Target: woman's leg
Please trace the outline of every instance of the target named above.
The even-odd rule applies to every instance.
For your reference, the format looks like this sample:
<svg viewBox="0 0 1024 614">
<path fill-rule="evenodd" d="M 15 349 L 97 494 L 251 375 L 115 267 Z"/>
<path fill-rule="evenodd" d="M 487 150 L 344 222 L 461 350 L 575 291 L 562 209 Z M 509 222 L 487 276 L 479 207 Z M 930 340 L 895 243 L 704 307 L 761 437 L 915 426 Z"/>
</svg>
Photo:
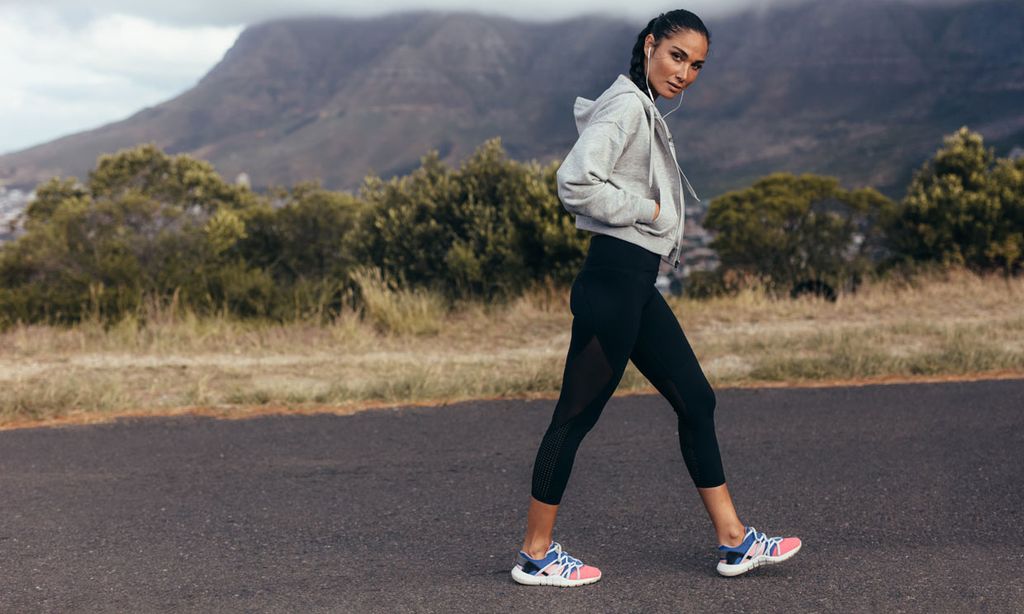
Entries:
<svg viewBox="0 0 1024 614">
<path fill-rule="evenodd" d="M 743 540 L 745 532 L 745 527 L 738 517 L 726 484 L 724 482 L 721 486 L 708 488 L 697 488 L 714 527 L 718 543 L 730 546 L 738 546 Z"/>
<path fill-rule="evenodd" d="M 640 325 L 631 358 L 638 369 L 670 403 L 678 418 L 679 445 L 686 466 L 708 512 L 719 543 L 734 545 L 740 542 L 744 533 L 744 527 L 737 514 L 726 486 L 713 418 L 716 398 L 676 317 L 660 293 L 654 291 L 642 310 Z"/>
<path fill-rule="evenodd" d="M 528 513 L 526 534 L 521 549 L 529 556 L 536 559 L 543 559 L 553 539 L 553 530 L 559 506 L 546 504 L 539 501 L 531 495 Z"/>
<path fill-rule="evenodd" d="M 581 441 L 596 423 L 602 411 L 621 379 L 637 334 L 642 306 L 646 296 L 638 274 L 625 270 L 603 269 L 583 269 L 573 283 L 570 295 L 570 309 L 574 316 L 570 344 L 565 364 L 560 395 L 551 421 L 538 449 L 533 470 L 530 507 L 523 549 L 529 556 L 542 555 L 550 545 L 556 515 Z"/>
</svg>

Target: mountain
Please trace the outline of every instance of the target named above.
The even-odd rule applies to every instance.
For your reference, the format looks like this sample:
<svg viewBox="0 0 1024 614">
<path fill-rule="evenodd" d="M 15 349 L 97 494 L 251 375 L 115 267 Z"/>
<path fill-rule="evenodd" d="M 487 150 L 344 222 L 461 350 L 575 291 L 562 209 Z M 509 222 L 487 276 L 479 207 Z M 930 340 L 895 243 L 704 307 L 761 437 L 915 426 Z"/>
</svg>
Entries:
<svg viewBox="0 0 1024 614">
<path fill-rule="evenodd" d="M 120 121 L 0 157 L 0 184 L 25 188 L 56 174 L 85 176 L 99 154 L 151 140 L 170 153 L 185 152 L 210 160 L 227 179 L 245 171 L 256 188 L 318 178 L 328 187 L 354 189 L 371 170 L 385 177 L 410 172 L 429 148 L 436 148 L 447 162 L 455 166 L 487 138 L 499 135 L 512 158 L 562 159 L 576 138 L 571 107 L 576 96 L 595 97 L 627 67 L 640 24 L 593 15 L 543 24 L 469 13 L 415 12 L 372 18 L 312 18 L 271 21 L 246 28 L 222 60 L 188 92 Z M 713 39 L 706 65 L 678 112 L 669 117 L 683 167 L 706 204 L 710 197 L 779 170 L 837 175 L 847 187 L 872 185 L 898 198 L 915 168 L 941 145 L 941 137 L 966 123 L 1002 154 L 1024 143 L 1024 2 L 1000 0 L 938 6 L 911 3 L 832 0 L 742 13 L 708 23 Z M 661 101 L 663 112 L 675 104 Z"/>
</svg>

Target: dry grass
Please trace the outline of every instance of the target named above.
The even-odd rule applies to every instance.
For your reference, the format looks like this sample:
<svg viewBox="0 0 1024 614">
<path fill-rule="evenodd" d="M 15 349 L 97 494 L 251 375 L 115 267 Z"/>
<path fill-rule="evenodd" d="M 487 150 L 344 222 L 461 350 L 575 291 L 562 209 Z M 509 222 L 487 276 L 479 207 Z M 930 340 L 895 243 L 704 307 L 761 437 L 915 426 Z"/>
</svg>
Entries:
<svg viewBox="0 0 1024 614">
<path fill-rule="evenodd" d="M 144 325 L 130 317 L 107 329 L 93 321 L 70 328 L 18 325 L 0 334 L 0 426 L 65 420 L 92 421 L 122 414 L 212 411 L 221 415 L 247 415 L 262 408 L 284 411 L 352 411 L 371 405 L 445 402 L 480 397 L 557 396 L 571 327 L 567 288 L 540 287 L 505 307 L 472 302 L 446 313 L 441 299 L 420 293 L 395 293 L 368 273 L 363 291 L 376 292 L 362 314 L 346 312 L 326 326 L 305 322 L 280 325 L 223 318 L 198 318 L 187 312 L 155 312 Z M 711 381 L 716 386 L 954 376 L 994 373 L 1024 374 L 1024 282 L 955 271 L 908 283 L 878 282 L 832 304 L 817 299 L 775 300 L 754 288 L 734 297 L 705 301 L 669 300 Z M 631 364 L 619 391 L 654 391 Z"/>
</svg>

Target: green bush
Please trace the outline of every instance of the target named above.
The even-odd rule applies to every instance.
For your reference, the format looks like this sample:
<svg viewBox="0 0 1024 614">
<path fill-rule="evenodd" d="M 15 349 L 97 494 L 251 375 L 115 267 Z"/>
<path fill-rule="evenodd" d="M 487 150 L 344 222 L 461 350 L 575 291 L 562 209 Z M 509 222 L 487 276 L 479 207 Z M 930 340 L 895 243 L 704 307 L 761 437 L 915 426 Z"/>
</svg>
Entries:
<svg viewBox="0 0 1024 614">
<path fill-rule="evenodd" d="M 25 234 L 0 247 L 0 327 L 15 321 L 75 322 L 87 318 L 113 322 L 127 315 L 143 320 L 152 305 L 171 302 L 198 315 L 216 313 L 281 320 L 309 317 L 325 321 L 353 307 L 386 332 L 436 333 L 437 318 L 457 300 L 505 300 L 539 284 L 567 287 L 583 262 L 590 234 L 579 231 L 557 198 L 555 174 L 559 164 L 510 161 L 498 138 L 486 141 L 455 171 L 430 150 L 413 173 L 385 181 L 374 175 L 367 177 L 358 195 L 324 189 L 316 182 L 271 188 L 265 196 L 224 181 L 208 163 L 185 155 L 169 156 L 150 143 L 101 157 L 85 183 L 58 177 L 40 184 L 23 217 Z M 717 272 L 692 274 L 686 281 L 686 293 L 696 298 L 727 294 L 753 284 L 775 292 L 849 290 L 876 267 L 904 276 L 926 265 L 965 264 L 976 269 L 1020 270 L 1024 245 L 1024 161 L 1000 160 L 983 147 L 981 137 L 962 128 L 917 173 L 898 206 L 872 189 L 843 190 L 835 178 L 777 173 L 713 200 L 705 220 L 723 265 Z"/>
<path fill-rule="evenodd" d="M 101 157 L 85 185 L 59 177 L 43 184 L 25 213 L 26 234 L 0 250 L 0 322 L 31 321 L 75 322 L 86 316 L 114 320 L 140 308 L 146 298 L 170 297 L 177 290 L 183 301 L 201 313 L 223 308 L 226 304 L 251 314 L 263 311 L 253 304 L 255 288 L 269 285 L 230 252 L 233 246 L 245 236 L 243 213 L 259 199 L 245 188 L 225 184 L 208 163 L 182 155 L 170 157 L 149 144 Z"/>
<path fill-rule="evenodd" d="M 150 143 L 101 157 L 85 183 L 57 177 L 40 185 L 25 214 L 25 235 L 0 249 L 0 325 L 16 321 L 76 322 L 86 317 L 115 321 L 128 314 L 144 320 L 148 306 L 174 301 L 197 314 L 226 313 L 244 317 L 329 319 L 344 309 L 361 306 L 366 314 L 363 267 L 375 267 L 397 286 L 391 291 L 424 290 L 400 299 L 412 305 L 435 294 L 449 300 L 472 297 L 486 299 L 511 297 L 544 280 L 564 284 L 570 282 L 585 254 L 587 234 L 577 230 L 555 196 L 555 164 L 520 163 L 508 159 L 497 138 L 485 143 L 455 172 L 430 151 L 413 174 L 384 181 L 372 175 L 366 179 L 360 196 L 327 190 L 314 182 L 270 189 L 266 197 L 223 181 L 208 163 L 183 155 L 169 156 Z M 403 328 L 392 316 L 385 328 Z M 370 313 L 391 313 L 379 303 Z"/>
<path fill-rule="evenodd" d="M 585 255 L 587 235 L 575 229 L 572 218 L 564 212 L 557 197 L 554 178 L 557 163 L 542 167 L 535 163 L 521 163 L 508 159 L 497 138 L 483 143 L 457 172 L 442 164 L 436 151 L 429 152 L 411 175 L 385 181 L 368 176 L 361 193 L 371 206 L 360 244 L 360 260 L 381 269 L 388 277 L 400 280 L 400 284 L 434 289 L 453 299 L 470 297 L 505 298 L 518 294 L 539 279 L 549 278 L 562 283 L 570 281 Z"/>
<path fill-rule="evenodd" d="M 984 147 L 982 136 L 963 127 L 944 138 L 944 146 L 915 173 L 904 198 L 885 224 L 891 247 L 897 258 L 920 262 L 931 261 L 947 265 L 963 265 L 975 271 L 1001 270 L 1008 274 L 1020 272 L 1024 253 L 1024 160 L 996 159 L 993 151 Z"/>
<path fill-rule="evenodd" d="M 837 179 L 806 174 L 797 176 L 787 173 L 777 173 L 758 180 L 751 187 L 727 193 L 714 199 L 709 206 L 704 225 L 717 234 L 710 246 L 718 251 L 721 264 L 720 276 L 731 272 L 738 276 L 758 277 L 767 290 L 776 293 L 795 291 L 805 287 L 829 287 L 833 289 L 852 289 L 882 253 L 880 230 L 877 221 L 893 203 L 872 188 L 848 191 L 841 188 Z M 724 292 L 728 284 L 713 277 L 697 280 L 695 291 L 702 293 Z"/>
</svg>

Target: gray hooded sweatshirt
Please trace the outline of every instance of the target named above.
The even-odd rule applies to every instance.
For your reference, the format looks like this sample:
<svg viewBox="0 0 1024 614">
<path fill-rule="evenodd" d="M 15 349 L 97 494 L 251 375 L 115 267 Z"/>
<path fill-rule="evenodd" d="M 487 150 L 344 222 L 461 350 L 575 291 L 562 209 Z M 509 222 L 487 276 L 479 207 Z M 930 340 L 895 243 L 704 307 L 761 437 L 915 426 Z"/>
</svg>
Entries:
<svg viewBox="0 0 1024 614">
<path fill-rule="evenodd" d="M 662 256 L 664 261 L 678 269 L 683 234 L 685 205 L 683 194 L 683 183 L 695 200 L 699 200 L 677 162 L 673 140 L 666 123 L 651 98 L 637 87 L 628 76 L 622 74 L 594 101 L 579 97 L 575 100 L 574 113 L 579 137 L 556 173 L 558 195 L 566 210 L 575 215 L 576 227 L 596 233 L 610 235 L 641 246 Z M 654 221 L 656 202 L 660 204 L 660 212 Z"/>
</svg>

